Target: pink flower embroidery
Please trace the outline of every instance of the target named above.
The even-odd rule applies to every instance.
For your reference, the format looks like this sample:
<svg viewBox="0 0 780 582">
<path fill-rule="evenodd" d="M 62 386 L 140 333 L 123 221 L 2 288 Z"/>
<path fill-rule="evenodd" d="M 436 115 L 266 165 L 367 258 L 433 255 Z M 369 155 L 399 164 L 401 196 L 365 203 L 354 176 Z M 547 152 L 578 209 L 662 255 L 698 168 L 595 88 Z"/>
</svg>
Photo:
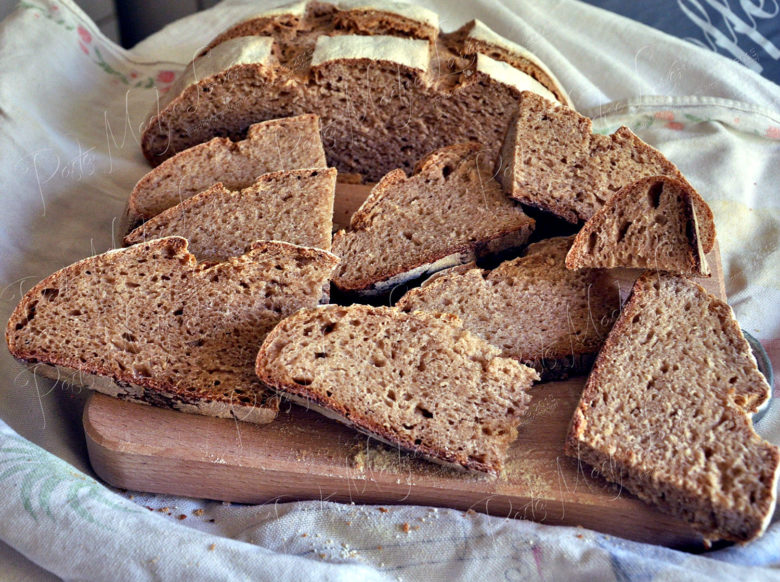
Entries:
<svg viewBox="0 0 780 582">
<path fill-rule="evenodd" d="M 741 121 L 739 117 L 737 117 L 733 119 L 733 123 L 736 125 L 740 123 L 740 121 Z"/>
<path fill-rule="evenodd" d="M 771 126 L 767 129 L 766 133 L 766 137 L 770 138 L 771 139 L 780 139 L 780 127 L 776 126 Z"/>
<path fill-rule="evenodd" d="M 81 40 L 84 44 L 88 44 L 91 42 L 92 38 L 91 34 L 86 29 L 81 26 L 77 27 L 77 32 Z"/>
<path fill-rule="evenodd" d="M 138 72 L 134 71 L 133 70 L 130 74 L 130 78 L 135 79 L 138 77 Z"/>
<path fill-rule="evenodd" d="M 160 71 L 157 76 L 157 81 L 160 83 L 170 83 L 174 80 L 175 74 L 173 71 L 169 71 Z"/>
<path fill-rule="evenodd" d="M 669 129 L 678 131 L 684 129 L 684 125 L 682 123 L 678 122 L 671 121 L 665 124 L 665 126 Z"/>
<path fill-rule="evenodd" d="M 89 50 L 87 46 L 81 42 L 79 42 L 79 46 L 84 54 L 89 55 Z"/>
<path fill-rule="evenodd" d="M 668 121 L 673 121 L 675 117 L 675 116 L 674 112 L 670 111 L 660 111 L 653 114 L 656 119 Z"/>
</svg>

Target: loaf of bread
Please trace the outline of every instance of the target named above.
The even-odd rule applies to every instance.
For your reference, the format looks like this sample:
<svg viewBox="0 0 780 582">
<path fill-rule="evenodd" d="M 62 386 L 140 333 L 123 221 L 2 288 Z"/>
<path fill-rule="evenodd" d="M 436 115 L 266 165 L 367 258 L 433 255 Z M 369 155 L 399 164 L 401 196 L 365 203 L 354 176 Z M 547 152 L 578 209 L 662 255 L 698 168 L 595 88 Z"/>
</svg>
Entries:
<svg viewBox="0 0 780 582">
<path fill-rule="evenodd" d="M 748 415 L 768 399 L 771 390 L 760 372 L 729 306 L 692 282 L 678 276 L 648 272 L 636 281 L 631 295 L 597 359 L 572 420 L 565 453 L 578 458 L 649 503 L 690 523 L 705 539 L 744 542 L 762 534 L 774 510 L 780 450 L 757 436 Z"/>
<path fill-rule="evenodd" d="M 714 231 L 714 224 L 700 224 L 695 210 L 697 206 L 706 205 L 697 192 L 684 183 L 669 177 L 657 176 L 643 179 L 623 187 L 600 208 L 578 233 L 566 257 L 566 267 L 570 269 L 623 267 L 661 270 L 684 275 L 709 276 L 710 272 L 702 247 L 700 234 L 702 230 Z"/>
<path fill-rule="evenodd" d="M 393 308 L 356 305 L 347 307 L 333 305 L 303 310 L 281 322 L 267 337 L 258 353 L 256 370 L 262 381 L 295 401 L 338 419 L 389 444 L 413 451 L 434 461 L 460 468 L 498 474 L 509 445 L 517 436 L 517 426 L 530 401 L 527 390 L 538 377 L 534 371 L 511 359 L 499 357 L 501 351 L 461 328 L 458 318 L 450 315 L 406 314 Z"/>
<path fill-rule="evenodd" d="M 621 188 L 644 177 L 657 176 L 669 176 L 690 186 L 675 165 L 664 157 L 662 153 L 642 141 L 627 128 L 622 127 L 611 135 L 592 134 L 592 121 L 569 108 L 526 91 L 521 97 L 519 107 L 503 142 L 496 172 L 507 194 L 525 205 L 549 212 L 572 223 L 587 221 Z M 712 211 L 698 195 L 695 200 L 697 218 L 701 224 L 713 224 Z M 704 229 L 700 232 L 703 250 L 708 253 L 712 248 L 715 240 L 714 226 L 712 231 Z"/>
<path fill-rule="evenodd" d="M 447 147 L 432 153 L 420 162 L 410 178 L 401 168 L 389 173 L 372 190 L 370 195 L 352 218 L 349 230 L 337 232 L 333 240 L 332 252 L 342 259 L 333 279 L 334 285 L 342 291 L 367 295 L 384 293 L 400 283 L 458 264 L 469 262 L 477 257 L 524 244 L 534 227 L 534 221 L 526 216 L 519 205 L 506 197 L 491 172 L 491 165 L 478 144 L 468 143 Z"/>
<path fill-rule="evenodd" d="M 154 166 L 177 152 L 220 135 L 238 139 L 253 122 L 311 112 L 320 116 L 328 163 L 343 173 L 360 174 L 373 183 L 395 168 L 411 171 L 416 160 L 441 147 L 467 141 L 481 142 L 489 159 L 495 158 L 522 90 L 528 90 L 568 103 L 565 93 L 550 71 L 524 49 L 493 33 L 483 24 L 476 21 L 449 35 L 439 32 L 437 15 L 419 7 L 397 4 L 388 9 L 359 8 L 342 10 L 333 5 L 311 2 L 240 23 L 219 36 L 204 53 L 189 64 L 169 93 L 154 108 L 142 137 L 142 150 Z"/>
<path fill-rule="evenodd" d="M 525 256 L 502 263 L 492 271 L 475 268 L 456 268 L 433 277 L 420 288 L 409 290 L 395 306 L 404 311 L 446 312 L 456 315 L 462 320 L 465 328 L 500 348 L 503 356 L 514 358 L 536 369 L 545 381 L 588 370 L 614 322 L 620 307 L 619 288 L 603 271 L 587 269 L 576 273 L 566 269 L 564 261 L 573 237 L 559 237 L 541 241 L 530 245 Z"/>
<path fill-rule="evenodd" d="M 234 142 L 227 138 L 214 138 L 209 141 L 181 151 L 144 176 L 135 186 L 130 196 L 127 209 L 129 227 L 133 228 L 163 211 L 220 182 L 228 189 L 237 190 L 250 186 L 260 175 L 271 172 L 304 168 L 326 168 L 325 154 L 320 137 L 318 117 L 314 115 L 307 114 L 294 117 L 267 121 L 249 126 L 244 139 Z"/>
<path fill-rule="evenodd" d="M 5 333 L 11 355 L 34 366 L 35 372 L 135 402 L 142 402 L 189 412 L 261 423 L 270 422 L 276 415 L 279 401 L 261 385 L 254 372 L 255 355 L 264 337 L 279 320 L 303 307 L 313 307 L 323 300 L 329 276 L 338 259 L 328 252 L 279 242 L 257 242 L 247 254 L 216 265 L 198 264 L 183 238 L 169 237 L 84 259 L 51 275 L 27 292 L 12 314 Z"/>
<path fill-rule="evenodd" d="M 264 174 L 252 185 L 239 191 L 230 190 L 220 183 L 155 216 L 126 236 L 123 242 L 127 246 L 148 240 L 170 236 L 181 236 L 189 241 L 189 249 L 199 260 L 220 261 L 242 254 L 252 242 L 259 240 L 279 240 L 303 246 L 330 250 L 334 198 L 337 173 L 335 169 L 303 169 Z"/>
</svg>

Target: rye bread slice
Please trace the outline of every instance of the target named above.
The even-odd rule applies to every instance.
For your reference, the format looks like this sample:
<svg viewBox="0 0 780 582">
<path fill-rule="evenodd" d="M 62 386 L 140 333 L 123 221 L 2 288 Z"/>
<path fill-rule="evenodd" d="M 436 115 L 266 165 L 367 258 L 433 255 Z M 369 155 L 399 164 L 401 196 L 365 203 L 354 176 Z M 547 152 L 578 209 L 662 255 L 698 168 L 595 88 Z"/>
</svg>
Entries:
<svg viewBox="0 0 780 582">
<path fill-rule="evenodd" d="M 382 293 L 405 281 L 492 253 L 524 244 L 533 229 L 534 221 L 524 214 L 520 206 L 505 196 L 490 170 L 491 165 L 481 152 L 479 144 L 469 143 L 447 147 L 432 153 L 419 162 L 412 177 L 398 169 L 385 176 L 372 190 L 369 196 L 351 219 L 350 230 L 337 232 L 333 240 L 332 251 L 342 259 L 333 279 L 334 285 L 342 291 L 369 295 Z"/>
<path fill-rule="evenodd" d="M 6 338 L 11 355 L 31 365 L 34 371 L 128 400 L 172 408 L 186 412 L 264 423 L 273 420 L 278 408 L 277 398 L 263 388 L 253 371 L 257 348 L 275 323 L 301 308 L 318 305 L 337 259 L 328 252 L 277 242 L 257 242 L 247 254 L 216 265 L 196 262 L 184 238 L 170 237 L 84 259 L 51 275 L 27 292 L 12 314 L 7 325 Z"/>
<path fill-rule="evenodd" d="M 487 155 L 495 158 L 522 90 L 536 91 L 552 99 L 566 95 L 549 70 L 537 67 L 538 60 L 483 26 L 444 35 L 416 6 L 393 5 L 386 10 L 365 8 L 343 11 L 331 5 L 312 3 L 303 9 L 263 16 L 239 24 L 219 37 L 219 41 L 185 68 L 173 88 L 154 105 L 142 137 L 142 151 L 154 166 L 177 152 L 220 135 L 238 139 L 253 122 L 311 112 L 321 116 L 327 161 L 341 173 L 358 174 L 373 183 L 396 167 L 410 172 L 415 162 L 431 151 L 456 143 L 475 141 L 482 143 Z"/>
<path fill-rule="evenodd" d="M 218 137 L 180 152 L 146 174 L 135 186 L 129 200 L 127 211 L 129 226 L 133 228 L 144 221 L 219 183 L 232 190 L 248 187 L 261 175 L 265 173 L 303 168 L 326 168 L 325 154 L 320 137 L 319 121 L 316 115 L 305 114 L 295 117 L 277 119 L 254 124 L 248 128 L 245 138 L 236 141 L 223 137 Z"/>
<path fill-rule="evenodd" d="M 696 192 L 685 183 L 669 177 L 657 176 L 643 179 L 626 186 L 609 199 L 579 231 L 566 257 L 566 267 L 570 269 L 619 267 L 664 270 L 673 273 L 698 276 L 710 276 L 699 233 L 703 230 L 715 231 L 712 224 L 700 224 L 695 209 L 705 203 Z"/>
<path fill-rule="evenodd" d="M 123 242 L 126 246 L 153 239 L 179 235 L 189 240 L 189 249 L 199 260 L 220 261 L 242 254 L 251 243 L 258 240 L 279 240 L 302 246 L 331 250 L 331 242 L 333 207 L 337 172 L 333 169 L 303 169 L 264 174 L 252 185 L 239 191 L 230 190 L 220 183 L 155 216 L 126 236 Z"/>
<path fill-rule="evenodd" d="M 520 98 L 519 107 L 504 140 L 498 163 L 497 175 L 508 195 L 525 205 L 551 213 L 571 223 L 586 222 L 621 188 L 642 178 L 653 176 L 668 176 L 683 182 L 693 190 L 675 165 L 624 126 L 611 135 L 592 134 L 592 121 L 570 109 L 526 91 Z M 699 195 L 696 199 L 696 215 L 701 225 L 713 225 L 711 210 Z M 715 243 L 714 225 L 712 230 L 702 228 L 700 234 L 704 251 L 709 252 Z"/>
<path fill-rule="evenodd" d="M 517 437 L 517 426 L 530 401 L 527 390 L 538 377 L 534 371 L 511 359 L 499 357 L 501 351 L 461 328 L 458 318 L 450 315 L 406 314 L 393 308 L 358 305 L 347 307 L 329 305 L 320 308 L 303 310 L 282 322 L 267 337 L 258 353 L 256 371 L 263 382 L 296 401 L 342 421 L 387 443 L 412 451 L 437 462 L 461 468 L 498 475 L 509 445 Z"/>
<path fill-rule="evenodd" d="M 531 244 L 523 257 L 504 262 L 492 270 L 460 267 L 434 276 L 420 287 L 407 292 L 395 306 L 402 310 L 451 313 L 459 317 L 465 328 L 501 349 L 503 357 L 510 357 L 535 368 L 545 381 L 588 371 L 619 312 L 620 300 L 618 286 L 602 271 L 597 269 L 574 272 L 566 269 L 564 259 L 574 237 L 558 237 Z"/>
<path fill-rule="evenodd" d="M 706 539 L 745 542 L 762 534 L 774 510 L 780 450 L 757 436 L 747 413 L 756 410 L 770 396 L 770 389 L 760 372 L 729 306 L 684 277 L 648 272 L 636 281 L 631 295 L 597 359 L 572 420 L 564 452 L 593 466 L 609 480 L 618 483 L 645 501 L 690 523 Z"/>
</svg>

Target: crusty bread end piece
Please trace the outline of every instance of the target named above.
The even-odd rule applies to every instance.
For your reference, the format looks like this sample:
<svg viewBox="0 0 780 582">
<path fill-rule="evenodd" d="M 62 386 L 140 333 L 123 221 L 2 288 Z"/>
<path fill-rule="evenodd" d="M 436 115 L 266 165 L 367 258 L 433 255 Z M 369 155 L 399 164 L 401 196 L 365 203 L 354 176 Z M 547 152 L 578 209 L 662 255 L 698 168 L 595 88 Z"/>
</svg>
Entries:
<svg viewBox="0 0 780 582">
<path fill-rule="evenodd" d="M 685 183 L 669 177 L 657 176 L 642 179 L 626 186 L 609 199 L 579 231 L 566 257 L 566 265 L 569 269 L 621 267 L 662 270 L 683 275 L 710 276 L 710 272 L 701 243 L 700 230 L 714 231 L 714 224 L 701 225 L 696 214 L 697 198 L 704 205 L 698 193 Z"/>
<path fill-rule="evenodd" d="M 729 306 L 684 277 L 648 272 L 636 281 L 631 295 L 597 359 L 572 420 L 564 452 L 594 466 L 602 474 L 663 511 L 686 520 L 708 540 L 749 541 L 762 533 L 774 511 L 780 450 L 755 434 L 748 414 L 768 399 L 771 390 L 760 372 Z"/>
<path fill-rule="evenodd" d="M 197 263 L 182 237 L 168 237 L 84 259 L 51 275 L 27 292 L 12 314 L 5 331 L 10 354 L 39 370 L 114 396 L 190 412 L 257 422 L 270 422 L 278 409 L 277 397 L 265 390 L 253 372 L 257 348 L 276 322 L 303 307 L 313 307 L 321 301 L 337 258 L 325 251 L 278 242 L 256 242 L 246 254 L 218 264 Z"/>
<path fill-rule="evenodd" d="M 500 348 L 503 356 L 514 358 L 534 368 L 547 380 L 588 371 L 620 309 L 619 288 L 602 270 L 584 270 L 576 273 L 566 269 L 564 259 L 574 237 L 559 237 L 538 242 L 529 246 L 525 256 L 501 263 L 497 268 L 489 271 L 477 268 L 456 268 L 431 278 L 420 287 L 407 292 L 395 306 L 404 311 L 444 312 L 454 314 L 462 320 L 465 328 Z"/>
<path fill-rule="evenodd" d="M 406 314 L 393 308 L 358 305 L 347 307 L 330 305 L 314 309 L 306 309 L 285 320 L 267 337 L 258 353 L 256 371 L 265 384 L 383 441 L 420 454 L 438 462 L 470 470 L 498 474 L 509 445 L 517 436 L 517 425 L 530 400 L 526 391 L 538 376 L 534 371 L 511 359 L 499 357 L 501 351 L 461 328 L 459 320 L 452 315 Z"/>
<path fill-rule="evenodd" d="M 279 240 L 302 246 L 330 250 L 333 208 L 337 173 L 335 169 L 321 169 L 317 168 L 276 172 L 262 175 L 254 184 L 239 191 L 230 190 L 220 183 L 157 215 L 127 235 L 123 242 L 128 245 L 166 236 L 180 236 L 189 240 L 189 249 L 199 260 L 220 261 L 242 254 L 251 243 L 258 240 Z"/>
<path fill-rule="evenodd" d="M 393 284 L 482 256 L 524 244 L 533 229 L 534 221 L 523 212 L 519 205 L 507 198 L 491 174 L 489 161 L 484 158 L 478 144 L 466 143 L 437 150 L 419 162 L 413 175 L 408 177 L 402 170 L 395 170 L 384 177 L 373 189 L 364 203 L 353 216 L 349 230 L 336 233 L 333 242 L 333 253 L 341 257 L 342 262 L 333 279 L 334 284 L 343 291 L 368 294 L 387 289 Z"/>
<path fill-rule="evenodd" d="M 503 144 L 498 162 L 497 175 L 508 195 L 524 204 L 556 215 L 572 223 L 587 221 L 621 188 L 641 178 L 662 175 L 674 178 L 690 186 L 675 165 L 624 126 L 611 135 L 592 134 L 592 121 L 567 107 L 555 103 L 530 92 L 522 92 L 516 117 L 510 125 Z M 712 212 L 700 196 L 695 199 L 697 217 L 701 225 L 713 225 Z M 711 252 L 715 239 L 714 225 L 711 230 L 703 227 L 700 233 L 704 252 Z"/>
</svg>

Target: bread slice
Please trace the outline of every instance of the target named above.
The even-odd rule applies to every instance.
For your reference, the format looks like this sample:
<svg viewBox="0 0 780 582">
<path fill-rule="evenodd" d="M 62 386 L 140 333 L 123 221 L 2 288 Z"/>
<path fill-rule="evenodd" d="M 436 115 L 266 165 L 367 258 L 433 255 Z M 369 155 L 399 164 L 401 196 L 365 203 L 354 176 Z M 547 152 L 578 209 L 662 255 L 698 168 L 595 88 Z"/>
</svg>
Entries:
<svg viewBox="0 0 780 582">
<path fill-rule="evenodd" d="M 535 368 L 545 381 L 588 370 L 619 312 L 620 304 L 619 290 L 615 282 L 600 270 L 569 271 L 563 261 L 574 237 L 558 237 L 531 244 L 525 256 L 501 263 L 495 270 L 457 268 L 435 276 L 418 288 L 407 292 L 395 306 L 404 311 L 446 312 L 456 315 L 463 321 L 464 327 L 502 350 L 502 356 L 510 357 Z"/>
<path fill-rule="evenodd" d="M 525 205 L 549 212 L 572 223 L 587 221 L 621 188 L 641 178 L 653 176 L 670 176 L 690 186 L 675 165 L 664 157 L 662 153 L 642 141 L 627 128 L 622 127 L 611 135 L 592 134 L 592 121 L 570 109 L 526 91 L 520 98 L 519 107 L 507 133 L 501 150 L 497 174 L 508 195 Z M 699 195 L 696 199 L 696 215 L 701 225 L 713 225 L 712 212 Z M 713 226 L 711 231 L 703 227 L 700 233 L 704 251 L 709 252 L 714 245 L 715 233 Z"/>
<path fill-rule="evenodd" d="M 262 381 L 298 402 L 344 422 L 386 443 L 413 451 L 438 462 L 460 468 L 498 474 L 509 445 L 517 436 L 516 428 L 530 400 L 527 390 L 538 377 L 534 371 L 510 359 L 499 357 L 500 350 L 464 330 L 455 316 L 401 313 L 398 309 L 354 304 L 349 307 L 330 305 L 315 309 L 306 309 L 285 320 L 266 338 L 258 353 L 256 371 Z"/>
<path fill-rule="evenodd" d="M 661 270 L 686 275 L 709 276 L 710 272 L 701 243 L 700 230 L 714 231 L 714 225 L 700 225 L 696 215 L 698 193 L 685 183 L 669 177 L 657 176 L 643 179 L 623 187 L 602 206 L 578 233 L 566 257 L 566 267 L 570 269 L 623 267 Z"/>
<path fill-rule="evenodd" d="M 482 143 L 488 157 L 495 158 L 522 90 L 535 91 L 553 100 L 566 95 L 548 69 L 542 70 L 528 52 L 481 26 L 445 35 L 438 30 L 438 20 L 429 11 L 398 3 L 373 7 L 366 4 L 345 9 L 322 3 L 311 3 L 304 9 L 279 11 L 242 22 L 219 36 L 205 53 L 188 65 L 170 91 L 154 106 L 142 137 L 142 152 L 154 166 L 177 152 L 217 136 L 240 137 L 253 122 L 311 112 L 321 116 L 327 161 L 341 173 L 358 174 L 373 183 L 396 167 L 410 172 L 418 159 L 441 147 L 472 140 Z"/>
<path fill-rule="evenodd" d="M 235 142 L 225 137 L 218 137 L 180 152 L 144 176 L 135 186 L 129 200 L 127 212 L 131 228 L 137 226 L 140 222 L 148 219 L 219 182 L 231 190 L 241 189 L 251 185 L 260 175 L 271 172 L 304 168 L 326 168 L 325 154 L 320 137 L 318 116 L 307 114 L 295 117 L 273 120 L 251 125 L 246 132 L 245 138 Z"/>
<path fill-rule="evenodd" d="M 478 144 L 468 143 L 447 147 L 432 153 L 420 162 L 410 178 L 400 169 L 388 174 L 373 188 L 368 198 L 353 216 L 349 230 L 337 232 L 333 240 L 333 252 L 343 259 L 333 278 L 334 285 L 343 291 L 370 295 L 382 293 L 405 281 L 494 252 L 524 244 L 533 229 L 534 221 L 525 215 L 519 205 L 508 199 L 490 171 L 490 163 L 481 152 Z"/>
<path fill-rule="evenodd" d="M 152 218 L 125 237 L 123 243 L 129 245 L 152 239 L 175 235 L 185 237 L 189 242 L 189 250 L 200 260 L 220 261 L 242 254 L 250 243 L 259 240 L 279 240 L 303 246 L 330 250 L 334 198 L 337 173 L 335 169 L 302 169 L 264 174 L 254 184 L 240 191 L 232 191 L 219 183 Z"/>
<path fill-rule="evenodd" d="M 636 281 L 631 296 L 598 357 L 574 415 L 566 444 L 566 454 L 581 459 L 646 502 L 687 521 L 708 540 L 747 541 L 762 534 L 774 510 L 780 450 L 757 436 L 748 414 L 768 399 L 771 390 L 761 374 L 729 306 L 683 277 L 647 272 Z"/>
<path fill-rule="evenodd" d="M 169 237 L 84 259 L 51 275 L 27 292 L 12 314 L 5 333 L 11 355 L 34 366 L 33 371 L 128 400 L 172 408 L 187 412 L 264 423 L 273 420 L 279 405 L 277 399 L 263 388 L 253 371 L 257 348 L 276 322 L 303 307 L 317 306 L 337 259 L 328 252 L 279 242 L 257 242 L 247 254 L 216 265 L 198 264 L 181 237 Z"/>
</svg>

